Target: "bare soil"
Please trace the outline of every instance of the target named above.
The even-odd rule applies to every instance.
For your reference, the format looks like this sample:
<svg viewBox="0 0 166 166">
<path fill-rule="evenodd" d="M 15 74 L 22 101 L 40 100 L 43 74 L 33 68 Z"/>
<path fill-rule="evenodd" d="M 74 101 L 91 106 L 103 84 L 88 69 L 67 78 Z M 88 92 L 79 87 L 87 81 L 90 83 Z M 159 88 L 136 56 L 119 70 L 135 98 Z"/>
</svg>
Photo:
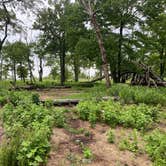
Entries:
<svg viewBox="0 0 166 166">
<path fill-rule="evenodd" d="M 95 128 L 91 128 L 90 123 L 77 119 L 69 119 L 70 128 L 71 127 L 76 130 L 84 129 L 90 133 L 87 137 L 84 133 L 73 133 L 65 129 L 54 128 L 53 133 L 51 140 L 52 148 L 49 157 L 47 166 L 72 166 L 70 165 L 79 166 L 85 165 L 92 166 L 151 166 L 152 164 L 149 158 L 144 153 L 136 154 L 126 150 L 124 151 L 120 151 L 118 146 L 118 142 L 122 137 L 126 136 L 133 131 L 129 129 L 125 129 L 121 127 L 114 128 L 116 135 L 116 142 L 113 144 L 108 143 L 107 138 L 107 133 L 110 128 L 109 126 L 102 124 L 97 124 Z M 82 142 L 85 146 L 90 148 L 93 154 L 93 158 L 90 160 L 85 159 L 82 152 L 82 148 L 79 142 Z"/>
<path fill-rule="evenodd" d="M 33 91 L 36 92 L 41 96 L 39 97 L 43 100 L 47 100 L 51 99 L 49 100 L 59 99 L 66 98 L 64 97 L 80 93 L 80 91 L 69 88 L 65 88 L 67 89 L 45 89 L 38 91 Z"/>
</svg>

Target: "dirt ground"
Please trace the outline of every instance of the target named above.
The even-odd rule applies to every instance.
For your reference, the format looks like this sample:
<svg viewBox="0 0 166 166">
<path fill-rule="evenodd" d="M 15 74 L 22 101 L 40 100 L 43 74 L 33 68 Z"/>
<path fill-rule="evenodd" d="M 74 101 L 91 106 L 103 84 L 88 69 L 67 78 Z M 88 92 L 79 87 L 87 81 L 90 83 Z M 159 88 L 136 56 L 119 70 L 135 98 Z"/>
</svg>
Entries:
<svg viewBox="0 0 166 166">
<path fill-rule="evenodd" d="M 46 89 L 38 91 L 33 91 L 36 92 L 41 96 L 39 97 L 43 100 L 53 99 L 51 100 L 57 99 L 61 99 L 66 97 L 67 96 L 68 96 L 80 93 L 80 92 L 79 90 L 75 90 L 70 88 L 65 88 L 67 89 Z"/>
<path fill-rule="evenodd" d="M 93 166 L 151 166 L 152 164 L 149 158 L 144 153 L 136 154 L 126 150 L 124 151 L 120 151 L 118 146 L 118 142 L 122 136 L 128 135 L 132 130 L 119 127 L 115 129 L 116 137 L 116 142 L 113 144 L 108 143 L 107 138 L 107 133 L 110 128 L 109 126 L 101 124 L 97 124 L 95 128 L 91 128 L 90 123 L 77 119 L 70 119 L 69 122 L 71 128 L 77 131 L 82 131 L 80 130 L 88 131 L 89 135 L 88 136 L 83 133 L 74 133 L 65 129 L 54 128 L 52 137 L 51 142 L 52 148 L 49 157 L 47 166 L 80 166 L 84 165 Z M 90 148 L 92 152 L 93 156 L 91 160 L 84 158 L 81 147 L 79 142 L 82 142 L 85 146 Z"/>
</svg>

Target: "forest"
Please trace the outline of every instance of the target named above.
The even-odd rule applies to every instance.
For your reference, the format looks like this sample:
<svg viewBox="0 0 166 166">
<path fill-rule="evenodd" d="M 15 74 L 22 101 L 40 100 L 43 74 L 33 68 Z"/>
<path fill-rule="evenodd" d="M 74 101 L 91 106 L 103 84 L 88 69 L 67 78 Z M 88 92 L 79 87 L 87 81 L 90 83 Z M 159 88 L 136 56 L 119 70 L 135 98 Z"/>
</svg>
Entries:
<svg viewBox="0 0 166 166">
<path fill-rule="evenodd" d="M 0 0 L 0 166 L 119 166 L 166 166 L 166 0 Z"/>
</svg>

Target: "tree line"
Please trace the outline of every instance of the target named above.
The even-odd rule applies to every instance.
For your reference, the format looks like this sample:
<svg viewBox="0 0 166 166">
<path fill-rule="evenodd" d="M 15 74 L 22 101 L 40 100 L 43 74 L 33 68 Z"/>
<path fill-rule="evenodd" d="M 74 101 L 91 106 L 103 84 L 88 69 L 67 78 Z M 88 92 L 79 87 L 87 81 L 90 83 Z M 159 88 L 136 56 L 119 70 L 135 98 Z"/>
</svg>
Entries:
<svg viewBox="0 0 166 166">
<path fill-rule="evenodd" d="M 8 34 L 8 31 L 12 29 L 15 30 L 19 29 L 15 13 L 12 11 L 13 6 L 25 10 L 32 5 L 32 2 L 26 3 L 24 1 L 14 0 L 10 0 L 8 1 L 2 0 L 0 10 L 0 32 L 3 34 L 0 40 L 1 63 L 0 68 L 0 78 L 6 78 L 9 71 L 13 71 L 13 78 L 16 82 L 16 74 L 23 80 L 29 76 L 32 83 L 35 79 L 33 73 L 34 62 L 32 57 L 37 56 L 39 61 L 39 80 L 42 81 L 43 77 L 43 61 L 46 61 L 47 65 L 51 68 L 51 74 L 54 79 L 60 72 L 60 81 L 61 85 L 64 85 L 66 78 L 66 74 L 70 69 L 74 74 L 74 80 L 79 82 L 80 69 L 86 67 L 95 67 L 99 72 L 101 77 L 104 76 L 108 88 L 110 85 L 110 75 L 114 82 L 118 83 L 123 82 L 130 78 L 132 73 L 140 73 L 143 71 L 138 67 L 137 63 L 142 62 L 157 74 L 163 81 L 166 74 L 166 0 L 101 0 L 76 0 L 74 3 L 69 0 L 49 1 L 49 6 L 36 11 L 36 19 L 33 25 L 33 30 L 39 30 L 40 34 L 34 43 L 27 44 L 20 41 L 13 43 L 5 42 Z M 35 4 L 41 3 L 38 1 L 33 1 L 33 9 L 34 9 Z"/>
</svg>

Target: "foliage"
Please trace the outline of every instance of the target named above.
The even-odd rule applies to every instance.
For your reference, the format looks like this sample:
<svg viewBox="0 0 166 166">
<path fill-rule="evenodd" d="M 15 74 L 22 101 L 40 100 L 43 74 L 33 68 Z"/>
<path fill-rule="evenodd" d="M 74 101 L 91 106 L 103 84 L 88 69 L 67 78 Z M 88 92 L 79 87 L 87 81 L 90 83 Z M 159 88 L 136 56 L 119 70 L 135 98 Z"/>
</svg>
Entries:
<svg viewBox="0 0 166 166">
<path fill-rule="evenodd" d="M 97 122 L 99 115 L 98 117 L 99 113 L 99 106 L 96 102 L 90 101 L 83 101 L 82 103 L 81 101 L 77 107 L 78 112 L 79 116 L 82 120 L 89 120 L 92 126 Z"/>
<path fill-rule="evenodd" d="M 64 118 L 59 112 L 59 116 L 57 116 L 48 110 L 42 106 L 34 104 L 35 103 L 40 104 L 36 101 L 38 101 L 38 95 L 24 95 L 28 92 L 11 92 L 9 99 L 9 104 L 5 105 L 1 114 L 5 131 L 6 131 L 6 135 L 8 139 L 7 143 L 3 145 L 0 149 L 0 154 L 2 154 L 1 159 L 2 165 L 9 165 L 10 162 L 13 163 L 13 166 L 19 165 L 20 166 L 27 165 L 31 165 L 36 166 L 40 163 L 44 163 L 46 160 L 46 156 L 49 151 L 50 147 L 49 139 L 51 134 L 51 129 L 54 123 L 60 124 L 60 117 Z M 55 121 L 53 115 L 55 115 Z"/>
<path fill-rule="evenodd" d="M 108 124 L 112 126 L 121 125 L 128 127 L 136 128 L 140 130 L 142 129 L 143 130 L 151 127 L 152 125 L 156 120 L 159 112 L 159 108 L 158 107 L 148 106 L 144 104 L 126 106 L 122 106 L 120 103 L 109 100 L 110 101 L 103 101 L 96 103 L 98 102 L 92 101 L 83 101 L 78 104 L 77 109 L 79 115 L 81 119 L 86 120 L 87 120 L 93 125 L 98 121 L 100 121 Z"/>
<path fill-rule="evenodd" d="M 163 88 L 157 88 L 159 89 L 153 88 L 142 87 L 134 86 L 134 87 L 122 84 L 114 84 L 110 90 L 110 94 L 113 96 L 119 96 L 122 103 L 130 104 L 133 103 L 137 103 L 135 104 L 141 103 L 155 105 L 162 104 L 160 105 L 165 106 L 166 102 L 166 96 L 164 95 L 165 91 L 165 89 Z"/>
<path fill-rule="evenodd" d="M 84 147 L 83 152 L 83 154 L 84 158 L 89 159 L 91 159 L 93 156 L 91 149 L 87 148 L 89 147 Z"/>
<path fill-rule="evenodd" d="M 151 157 L 154 162 L 154 165 L 157 166 L 159 165 L 162 166 L 166 165 L 166 134 L 164 133 L 159 132 L 161 131 L 156 130 L 154 131 L 150 134 L 147 136 L 146 137 L 147 144 L 146 146 L 146 150 Z"/>
<path fill-rule="evenodd" d="M 35 93 L 31 93 L 24 91 L 20 92 L 16 92 L 13 91 L 9 92 L 8 97 L 9 102 L 13 104 L 14 106 L 30 104 L 30 103 L 33 104 L 33 103 L 35 104 L 39 104 L 39 95 Z"/>
<path fill-rule="evenodd" d="M 127 138 L 123 138 L 120 142 L 119 145 L 119 149 L 122 150 L 128 150 L 134 152 L 138 152 L 139 148 L 138 143 L 138 134 L 136 130 L 134 130 L 131 136 Z"/>
<path fill-rule="evenodd" d="M 112 144 L 113 143 L 115 142 L 115 135 L 113 130 L 109 130 L 107 134 L 108 137 L 107 138 L 108 142 Z"/>
<path fill-rule="evenodd" d="M 61 108 L 57 109 L 59 108 L 55 109 L 53 112 L 53 115 L 54 123 L 56 127 L 61 127 L 59 128 L 65 127 L 66 121 L 66 115 L 64 114 L 68 111 L 65 109 L 59 109 Z"/>
</svg>

